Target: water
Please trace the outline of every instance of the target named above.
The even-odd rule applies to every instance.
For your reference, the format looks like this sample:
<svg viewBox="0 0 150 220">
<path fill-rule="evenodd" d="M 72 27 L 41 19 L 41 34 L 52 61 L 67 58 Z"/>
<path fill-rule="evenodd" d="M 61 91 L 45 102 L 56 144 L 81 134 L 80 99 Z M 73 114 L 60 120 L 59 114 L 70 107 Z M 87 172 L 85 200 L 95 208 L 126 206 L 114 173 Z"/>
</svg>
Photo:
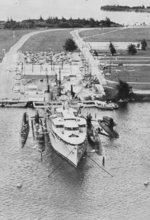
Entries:
<svg viewBox="0 0 150 220">
<path fill-rule="evenodd" d="M 143 24 L 143 23 L 149 25 L 150 23 L 150 13 L 130 12 L 113 12 L 100 10 L 100 18 L 96 18 L 99 19 L 105 19 L 106 17 L 110 18 L 110 20 L 115 22 L 118 23 L 126 25 L 136 25 L 134 24 L 138 25 Z"/>
<path fill-rule="evenodd" d="M 75 169 L 53 151 L 48 144 L 43 155 L 43 161 L 40 160 L 40 154 L 36 147 L 36 143 L 33 141 L 31 133 L 26 145 L 23 149 L 20 148 L 19 137 L 22 115 L 25 110 L 17 109 L 0 109 L 0 159 L 1 163 L 0 168 L 0 220 L 21 220 L 40 220 L 64 220 L 68 219 L 89 220 L 87 219 L 120 220 L 135 219 L 146 220 L 150 220 L 150 212 L 149 208 L 150 200 L 150 186 L 144 186 L 144 181 L 150 181 L 150 153 L 149 140 L 150 122 L 149 103 L 139 103 L 135 104 L 130 104 L 125 108 L 113 112 L 105 111 L 92 110 L 93 119 L 95 116 L 102 118 L 103 115 L 112 116 L 117 124 L 116 130 L 120 133 L 120 138 L 116 140 L 109 140 L 106 136 L 101 138 L 105 150 L 106 158 L 106 164 L 105 168 L 114 176 L 112 177 L 99 168 L 90 158 L 101 164 L 100 156 L 91 153 L 87 158 L 83 159 L 78 169 Z M 35 113 L 31 110 L 27 110 L 31 117 Z M 19 190 L 17 187 L 18 184 L 23 186 Z M 83 113 L 86 114 L 88 110 Z"/>
</svg>

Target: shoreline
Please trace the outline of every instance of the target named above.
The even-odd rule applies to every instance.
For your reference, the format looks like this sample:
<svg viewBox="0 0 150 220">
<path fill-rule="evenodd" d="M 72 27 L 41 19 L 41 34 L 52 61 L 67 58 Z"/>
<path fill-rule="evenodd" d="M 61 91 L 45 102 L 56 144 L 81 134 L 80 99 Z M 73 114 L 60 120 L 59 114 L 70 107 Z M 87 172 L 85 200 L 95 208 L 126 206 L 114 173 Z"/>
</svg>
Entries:
<svg viewBox="0 0 150 220">
<path fill-rule="evenodd" d="M 103 7 L 102 5 L 100 9 L 103 11 L 119 12 L 128 12 L 143 13 L 150 13 L 150 7 L 145 8 L 144 6 L 142 7 L 138 6 L 128 7 L 130 6 L 126 6 L 116 5 L 118 6 L 114 5 L 104 5 Z"/>
<path fill-rule="evenodd" d="M 103 11 L 116 12 L 129 12 L 142 13 L 150 13 L 150 9 L 146 10 L 135 10 L 131 9 L 127 10 L 118 10 L 120 9 L 114 10 L 104 9 L 100 9 Z"/>
</svg>

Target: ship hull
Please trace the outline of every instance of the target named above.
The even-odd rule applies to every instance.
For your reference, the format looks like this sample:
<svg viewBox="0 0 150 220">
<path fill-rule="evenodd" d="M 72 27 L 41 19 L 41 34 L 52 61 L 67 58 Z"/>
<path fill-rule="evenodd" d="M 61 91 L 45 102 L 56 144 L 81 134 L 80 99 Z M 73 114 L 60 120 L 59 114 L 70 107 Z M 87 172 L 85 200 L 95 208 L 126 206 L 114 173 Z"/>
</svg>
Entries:
<svg viewBox="0 0 150 220">
<path fill-rule="evenodd" d="M 54 131 L 50 129 L 49 133 L 51 145 L 54 150 L 65 159 L 71 164 L 75 167 L 77 167 L 81 159 L 85 153 L 86 151 L 87 145 L 87 141 L 85 140 L 82 144 L 78 145 L 73 145 L 66 143 L 53 132 Z"/>
</svg>

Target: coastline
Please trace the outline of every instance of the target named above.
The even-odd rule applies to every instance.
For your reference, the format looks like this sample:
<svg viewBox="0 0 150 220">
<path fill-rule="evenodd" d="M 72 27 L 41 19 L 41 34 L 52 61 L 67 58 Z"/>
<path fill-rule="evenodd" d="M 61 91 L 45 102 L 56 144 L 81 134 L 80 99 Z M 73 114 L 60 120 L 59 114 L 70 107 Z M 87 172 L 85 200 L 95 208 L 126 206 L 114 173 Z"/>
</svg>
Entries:
<svg viewBox="0 0 150 220">
<path fill-rule="evenodd" d="M 109 9 L 100 9 L 103 11 L 116 12 L 130 12 L 143 13 L 150 13 L 150 9 L 144 10 L 140 9 L 136 10 L 132 9 L 125 10 L 115 9 L 111 10 Z"/>
<path fill-rule="evenodd" d="M 150 13 L 150 9 L 149 7 L 147 8 L 143 7 L 145 8 L 138 6 L 140 7 L 134 7 L 124 6 L 116 5 L 118 6 L 114 5 L 104 5 L 106 6 L 101 6 L 101 8 L 99 8 L 103 11 L 119 12 L 135 12 L 139 13 L 137 12 L 142 13 Z"/>
</svg>

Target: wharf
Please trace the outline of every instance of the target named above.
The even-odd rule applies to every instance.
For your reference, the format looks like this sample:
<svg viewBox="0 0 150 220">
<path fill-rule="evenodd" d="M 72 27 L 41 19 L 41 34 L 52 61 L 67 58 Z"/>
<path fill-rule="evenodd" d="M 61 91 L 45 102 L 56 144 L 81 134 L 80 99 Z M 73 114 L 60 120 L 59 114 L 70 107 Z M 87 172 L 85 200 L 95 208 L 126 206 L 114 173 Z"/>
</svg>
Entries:
<svg viewBox="0 0 150 220">
<path fill-rule="evenodd" d="M 44 102 L 44 98 L 43 95 L 39 96 L 38 95 L 36 96 L 30 96 L 24 97 L 22 94 L 22 96 L 15 98 L 4 98 L 0 99 L 0 107 L 13 108 L 17 107 L 20 108 L 33 107 L 33 103 L 36 102 Z"/>
</svg>

